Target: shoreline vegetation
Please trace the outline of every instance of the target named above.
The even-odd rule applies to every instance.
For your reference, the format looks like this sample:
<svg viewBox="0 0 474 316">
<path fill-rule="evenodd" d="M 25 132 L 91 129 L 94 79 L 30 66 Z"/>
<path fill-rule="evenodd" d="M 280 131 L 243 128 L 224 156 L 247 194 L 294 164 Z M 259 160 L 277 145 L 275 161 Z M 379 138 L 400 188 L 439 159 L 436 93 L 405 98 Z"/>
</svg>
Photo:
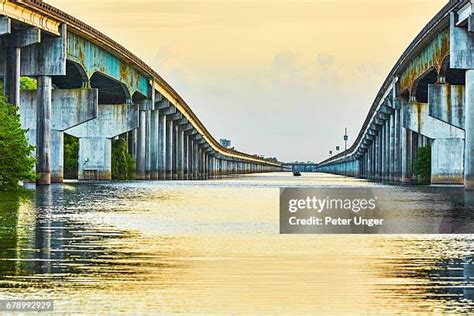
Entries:
<svg viewBox="0 0 474 316">
<path fill-rule="evenodd" d="M 0 181 L 0 191 L 17 191 L 22 189 L 21 181 L 33 181 L 37 178 L 34 169 L 36 159 L 32 155 L 34 147 L 30 145 L 26 137 L 27 130 L 22 128 L 17 107 L 7 102 L 4 95 L 3 86 L 1 82 L 0 89 Z M 21 78 L 21 90 L 28 90 L 36 89 L 36 80 L 28 78 Z"/>
</svg>

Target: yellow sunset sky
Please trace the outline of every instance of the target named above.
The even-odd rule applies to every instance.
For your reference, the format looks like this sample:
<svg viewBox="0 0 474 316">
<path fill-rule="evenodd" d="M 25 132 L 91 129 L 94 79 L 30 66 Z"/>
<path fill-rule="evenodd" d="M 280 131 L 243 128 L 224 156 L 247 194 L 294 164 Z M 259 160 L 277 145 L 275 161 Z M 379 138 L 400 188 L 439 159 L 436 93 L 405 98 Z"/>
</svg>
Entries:
<svg viewBox="0 0 474 316">
<path fill-rule="evenodd" d="M 203 1 L 101 0 L 46 0 L 51 4 L 86 22 L 122 44 L 149 64 L 169 82 L 190 105 L 215 138 L 230 138 L 237 149 L 251 153 L 275 156 L 284 161 L 317 161 L 327 158 L 329 150 L 342 143 L 344 127 L 348 127 L 351 139 L 355 138 L 381 84 L 400 55 L 420 30 L 448 0 L 323 0 L 301 1 L 278 0 Z"/>
</svg>

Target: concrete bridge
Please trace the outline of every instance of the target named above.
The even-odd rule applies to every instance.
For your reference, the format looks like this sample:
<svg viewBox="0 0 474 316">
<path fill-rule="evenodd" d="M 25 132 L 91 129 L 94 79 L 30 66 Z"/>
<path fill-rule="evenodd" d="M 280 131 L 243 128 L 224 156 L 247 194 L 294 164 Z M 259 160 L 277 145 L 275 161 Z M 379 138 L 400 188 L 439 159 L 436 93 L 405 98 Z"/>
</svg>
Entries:
<svg viewBox="0 0 474 316">
<path fill-rule="evenodd" d="M 318 169 L 318 165 L 313 163 L 283 163 L 282 166 L 284 170 L 284 171 L 299 172 L 316 172 Z"/>
<path fill-rule="evenodd" d="M 222 147 L 210 134 L 185 101 L 152 69 L 126 49 L 103 34 L 69 15 L 41 1 L 35 0 L 0 0 L 0 76 L 4 79 L 5 94 L 9 102 L 19 107 L 23 126 L 29 129 L 28 136 L 30 143 L 36 147 L 38 184 L 48 184 L 63 181 L 63 157 L 65 133 L 79 138 L 79 179 L 111 180 L 111 159 L 112 139 L 118 136 L 127 136 L 130 151 L 136 160 L 136 179 L 205 179 L 212 176 L 239 173 L 267 172 L 281 170 L 280 164 Z M 37 78 L 38 87 L 36 91 L 20 91 L 20 76 Z"/>
<path fill-rule="evenodd" d="M 453 0 L 448 2 L 410 44 L 387 77 L 370 109 L 362 128 L 353 146 L 346 151 L 321 163 L 319 171 L 378 180 L 410 182 L 414 179 L 413 170 L 413 163 L 420 148 L 431 145 L 432 169 L 431 179 L 433 184 L 464 184 L 467 190 L 474 190 L 474 24 L 473 5 L 471 1 Z"/>
</svg>

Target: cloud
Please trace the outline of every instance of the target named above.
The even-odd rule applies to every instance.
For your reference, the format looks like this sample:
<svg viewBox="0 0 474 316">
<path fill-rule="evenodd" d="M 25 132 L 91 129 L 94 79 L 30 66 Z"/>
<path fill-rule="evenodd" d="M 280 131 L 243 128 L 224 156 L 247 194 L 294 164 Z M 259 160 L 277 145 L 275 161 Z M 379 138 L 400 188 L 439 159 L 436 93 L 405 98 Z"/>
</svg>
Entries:
<svg viewBox="0 0 474 316">
<path fill-rule="evenodd" d="M 276 156 L 285 161 L 302 160 L 319 161 L 327 157 L 327 152 L 337 145 L 343 145 L 342 137 L 345 126 L 349 128 L 353 140 L 364 119 L 382 76 L 377 74 L 380 67 L 375 64 L 351 67 L 340 64 L 334 55 L 324 53 L 316 55 L 313 59 L 306 62 L 302 56 L 290 51 L 282 51 L 274 55 L 270 63 L 257 68 L 241 68 L 225 67 L 203 71 L 182 68 L 182 62 L 173 62 L 173 53 L 164 51 L 157 54 L 156 62 L 165 74 L 165 79 L 172 83 L 190 104 L 196 113 L 216 138 L 224 137 L 232 139 L 233 143 L 238 149 L 252 153 Z"/>
</svg>

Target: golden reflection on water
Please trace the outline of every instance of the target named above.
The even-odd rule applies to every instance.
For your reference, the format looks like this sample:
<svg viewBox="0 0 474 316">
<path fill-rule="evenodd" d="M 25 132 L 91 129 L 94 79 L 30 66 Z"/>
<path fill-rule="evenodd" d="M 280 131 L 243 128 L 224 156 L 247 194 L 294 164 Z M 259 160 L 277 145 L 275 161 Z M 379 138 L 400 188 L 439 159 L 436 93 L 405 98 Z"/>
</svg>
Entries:
<svg viewBox="0 0 474 316">
<path fill-rule="evenodd" d="M 473 308 L 472 272 L 473 245 L 471 236 L 363 236 L 279 235 L 278 200 L 280 186 L 382 186 L 357 180 L 325 175 L 309 175 L 296 179 L 286 174 L 274 174 L 223 179 L 206 182 L 139 182 L 84 185 L 68 184 L 40 190 L 34 198 L 2 198 L 9 203 L 0 203 L 2 226 L 0 244 L 0 297 L 56 299 L 56 310 L 62 313 L 157 313 L 263 313 L 378 314 L 384 312 L 444 313 L 449 311 L 466 312 Z M 422 199 L 421 206 L 426 212 L 430 210 L 429 199 Z M 400 193 L 399 187 L 386 187 L 390 190 Z"/>
</svg>

